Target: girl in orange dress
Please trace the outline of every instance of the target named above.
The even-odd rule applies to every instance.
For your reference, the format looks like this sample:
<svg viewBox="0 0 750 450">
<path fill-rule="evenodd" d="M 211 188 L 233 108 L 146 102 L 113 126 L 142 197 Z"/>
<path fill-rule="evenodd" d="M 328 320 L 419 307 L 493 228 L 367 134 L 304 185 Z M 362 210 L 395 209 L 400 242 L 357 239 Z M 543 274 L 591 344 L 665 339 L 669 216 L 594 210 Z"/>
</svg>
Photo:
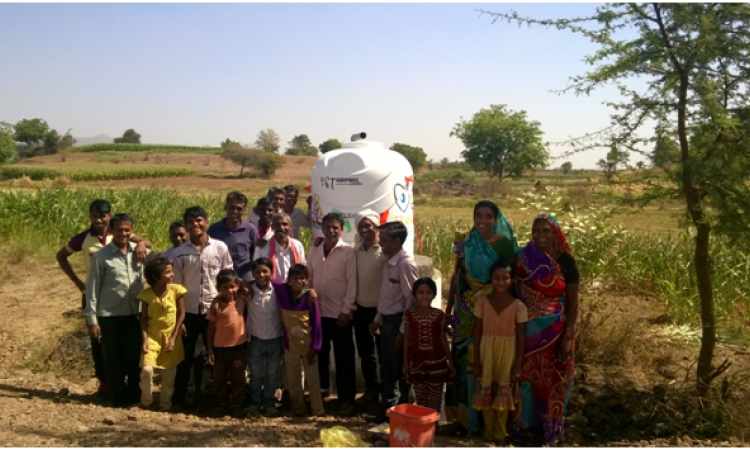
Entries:
<svg viewBox="0 0 750 450">
<path fill-rule="evenodd" d="M 515 409 L 519 399 L 517 386 L 522 370 L 522 361 L 525 342 L 525 326 L 528 319 L 526 306 L 514 296 L 514 270 L 510 263 L 500 259 L 492 265 L 489 273 L 493 289 L 489 295 L 480 299 L 475 306 L 474 348 L 479 350 L 475 356 L 474 374 L 477 374 L 478 381 L 472 404 L 475 409 L 483 413 L 485 426 L 484 437 L 489 441 L 503 441 L 507 435 L 508 412 Z"/>
</svg>

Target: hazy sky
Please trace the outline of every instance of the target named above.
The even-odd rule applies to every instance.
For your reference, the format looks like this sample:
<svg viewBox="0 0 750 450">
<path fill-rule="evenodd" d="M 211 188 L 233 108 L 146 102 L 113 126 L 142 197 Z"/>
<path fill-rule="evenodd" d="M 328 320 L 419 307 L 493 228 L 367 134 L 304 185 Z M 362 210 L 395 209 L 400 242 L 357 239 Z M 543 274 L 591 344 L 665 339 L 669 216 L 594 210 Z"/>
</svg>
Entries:
<svg viewBox="0 0 750 450">
<path fill-rule="evenodd" d="M 540 121 L 547 141 L 559 141 L 607 126 L 609 111 L 601 102 L 614 98 L 612 90 L 601 91 L 589 97 L 559 96 L 548 91 L 565 87 L 568 78 L 588 69 L 581 59 L 597 49 L 586 38 L 566 32 L 495 23 L 475 10 L 505 11 L 512 9 L 537 17 L 573 17 L 592 13 L 596 4 L 463 4 L 0 4 L 0 120 L 12 123 L 24 118 L 41 117 L 63 134 L 70 127 L 74 136 L 121 135 L 126 128 L 136 128 L 143 142 L 217 146 L 225 137 L 251 144 L 260 129 L 275 128 L 285 143 L 297 134 L 306 133 L 316 145 L 329 138 L 347 139 L 353 132 L 366 131 L 371 139 L 389 144 L 400 142 L 423 147 L 431 159 L 459 159 L 462 142 L 448 135 L 455 123 L 492 104 L 506 104 L 513 110 L 527 110 L 529 118 Z M 604 152 L 571 156 L 574 167 L 592 167 Z"/>
</svg>

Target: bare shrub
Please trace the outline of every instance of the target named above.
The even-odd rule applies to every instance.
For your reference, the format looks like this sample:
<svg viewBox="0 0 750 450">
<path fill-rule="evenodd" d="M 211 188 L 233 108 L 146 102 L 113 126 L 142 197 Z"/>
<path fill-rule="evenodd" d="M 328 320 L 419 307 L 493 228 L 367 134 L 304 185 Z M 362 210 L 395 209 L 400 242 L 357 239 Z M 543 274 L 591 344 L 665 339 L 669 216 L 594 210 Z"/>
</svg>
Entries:
<svg viewBox="0 0 750 450">
<path fill-rule="evenodd" d="M 507 198 L 511 197 L 513 198 L 517 197 L 517 192 L 510 182 L 505 181 L 499 182 L 495 179 L 488 179 L 479 184 L 479 189 L 483 198 Z"/>
</svg>

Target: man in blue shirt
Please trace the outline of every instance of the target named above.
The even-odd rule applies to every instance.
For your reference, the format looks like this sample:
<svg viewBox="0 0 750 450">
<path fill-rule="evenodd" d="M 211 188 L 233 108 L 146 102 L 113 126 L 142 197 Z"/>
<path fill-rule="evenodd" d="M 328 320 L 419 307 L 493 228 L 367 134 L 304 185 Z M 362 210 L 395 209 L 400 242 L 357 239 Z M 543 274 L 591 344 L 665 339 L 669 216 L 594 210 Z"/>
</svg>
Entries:
<svg viewBox="0 0 750 450">
<path fill-rule="evenodd" d="M 251 266 L 256 244 L 259 238 L 257 227 L 243 219 L 246 212 L 248 201 L 245 195 L 236 191 L 232 191 L 227 196 L 225 205 L 226 217 L 221 220 L 210 225 L 207 232 L 210 237 L 224 242 L 228 247 L 234 265 L 234 269 L 242 279 L 248 282 L 253 281 Z"/>
</svg>

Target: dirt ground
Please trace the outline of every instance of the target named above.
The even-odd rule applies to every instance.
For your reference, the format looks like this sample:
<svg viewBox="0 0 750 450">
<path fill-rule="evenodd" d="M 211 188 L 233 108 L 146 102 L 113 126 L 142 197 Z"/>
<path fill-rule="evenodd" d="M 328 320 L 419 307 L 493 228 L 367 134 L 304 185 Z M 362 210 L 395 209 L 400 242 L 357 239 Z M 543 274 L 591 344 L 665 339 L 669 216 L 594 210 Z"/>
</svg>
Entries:
<svg viewBox="0 0 750 450">
<path fill-rule="evenodd" d="M 319 420 L 280 418 L 238 419 L 220 416 L 211 410 L 193 414 L 157 412 L 138 408 L 118 409 L 108 407 L 93 399 L 96 381 L 80 343 L 86 341 L 79 315 L 80 296 L 51 259 L 44 261 L 25 256 L 17 250 L 6 250 L 1 254 L 0 273 L 0 400 L 0 442 L 5 446 L 250 446 L 313 447 L 322 445 L 319 437 L 321 429 L 337 425 L 345 426 L 366 439 L 368 425 L 362 418 L 340 419 L 333 415 Z M 569 408 L 565 444 L 571 446 L 727 446 L 743 445 L 741 440 L 709 440 L 695 438 L 688 413 L 680 413 L 690 408 L 679 395 L 683 385 L 692 381 L 683 378 L 692 365 L 695 347 L 685 343 L 684 351 L 673 351 L 667 340 L 640 351 L 631 345 L 642 340 L 667 339 L 659 334 L 657 311 L 648 307 L 648 299 L 603 294 L 585 300 L 581 327 L 593 332 L 580 334 L 577 379 Z M 474 437 L 436 436 L 435 445 L 453 447 L 486 446 L 482 439 Z M 631 361 L 642 357 L 651 370 L 628 371 L 623 368 L 621 357 Z M 744 352 L 723 348 L 716 357 L 746 358 Z M 335 412 L 335 400 L 326 404 L 329 411 Z M 620 322 L 601 321 L 614 315 Z M 612 326 L 622 322 L 627 326 Z"/>
</svg>

